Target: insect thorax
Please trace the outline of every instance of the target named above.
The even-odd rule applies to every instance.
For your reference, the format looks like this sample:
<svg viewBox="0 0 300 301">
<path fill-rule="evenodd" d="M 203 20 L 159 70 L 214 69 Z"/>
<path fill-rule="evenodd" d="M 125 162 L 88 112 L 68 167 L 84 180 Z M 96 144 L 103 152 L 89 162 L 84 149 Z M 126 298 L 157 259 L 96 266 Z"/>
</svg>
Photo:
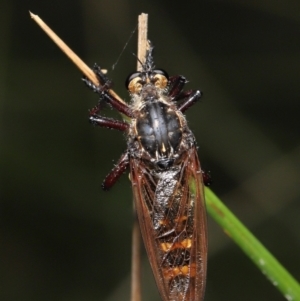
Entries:
<svg viewBox="0 0 300 301">
<path fill-rule="evenodd" d="M 179 160 L 182 152 L 194 144 L 194 137 L 186 125 L 185 117 L 178 111 L 173 103 L 167 99 L 160 97 L 153 97 L 145 100 L 137 112 L 130 131 L 129 147 L 131 155 L 140 159 L 149 160 L 157 168 L 161 170 L 166 170 Z"/>
</svg>

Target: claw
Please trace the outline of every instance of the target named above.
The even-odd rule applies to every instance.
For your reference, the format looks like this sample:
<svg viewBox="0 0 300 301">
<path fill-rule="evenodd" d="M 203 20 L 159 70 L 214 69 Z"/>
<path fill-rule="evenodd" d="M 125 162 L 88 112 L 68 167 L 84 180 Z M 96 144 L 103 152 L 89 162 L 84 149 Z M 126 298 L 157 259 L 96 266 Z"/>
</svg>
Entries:
<svg viewBox="0 0 300 301">
<path fill-rule="evenodd" d="M 99 81 L 102 85 L 102 89 L 108 89 L 112 88 L 113 84 L 114 83 L 110 80 L 108 78 L 101 70 L 101 68 L 96 62 L 93 67 L 93 70 L 97 77 Z"/>
</svg>

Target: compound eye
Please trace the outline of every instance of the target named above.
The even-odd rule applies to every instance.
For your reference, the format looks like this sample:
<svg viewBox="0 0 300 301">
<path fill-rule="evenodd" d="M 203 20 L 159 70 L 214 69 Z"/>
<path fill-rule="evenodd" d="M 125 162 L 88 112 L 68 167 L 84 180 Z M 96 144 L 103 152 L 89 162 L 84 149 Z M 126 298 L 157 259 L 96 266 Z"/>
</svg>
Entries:
<svg viewBox="0 0 300 301">
<path fill-rule="evenodd" d="M 155 86 L 158 88 L 164 89 L 167 86 L 168 82 L 168 74 L 163 70 L 157 69 L 159 70 L 154 70 L 153 73 L 154 74 L 153 77 Z"/>
<path fill-rule="evenodd" d="M 153 73 L 158 74 L 160 74 L 164 76 L 168 79 L 169 79 L 169 75 L 168 74 L 165 70 L 161 69 L 157 69 L 153 70 Z"/>
<path fill-rule="evenodd" d="M 129 91 L 131 93 L 139 93 L 142 87 L 142 81 L 141 72 L 135 72 L 128 76 L 128 77 L 125 83 L 126 87 Z"/>
</svg>

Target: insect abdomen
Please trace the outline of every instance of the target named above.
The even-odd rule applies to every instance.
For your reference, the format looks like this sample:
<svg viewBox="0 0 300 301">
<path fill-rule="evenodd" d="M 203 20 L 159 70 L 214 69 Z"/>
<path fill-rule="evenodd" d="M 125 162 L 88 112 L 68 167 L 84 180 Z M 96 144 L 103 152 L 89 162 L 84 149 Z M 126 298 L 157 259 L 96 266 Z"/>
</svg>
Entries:
<svg viewBox="0 0 300 301">
<path fill-rule="evenodd" d="M 168 288 L 170 300 L 190 300 L 186 299 L 192 279 L 195 278 L 196 270 L 195 262 L 191 258 L 191 249 L 194 243 L 193 238 L 194 224 L 193 219 L 194 209 L 192 205 L 193 199 L 188 207 L 181 199 L 186 199 L 188 192 L 184 190 L 183 186 L 179 185 L 178 178 L 180 175 L 180 168 L 173 167 L 173 170 L 165 171 L 160 173 L 156 188 L 155 195 L 156 202 L 152 204 L 153 208 L 152 215 L 153 228 L 155 229 L 157 238 L 157 246 L 159 250 L 161 260 L 160 264 L 164 278 Z"/>
</svg>

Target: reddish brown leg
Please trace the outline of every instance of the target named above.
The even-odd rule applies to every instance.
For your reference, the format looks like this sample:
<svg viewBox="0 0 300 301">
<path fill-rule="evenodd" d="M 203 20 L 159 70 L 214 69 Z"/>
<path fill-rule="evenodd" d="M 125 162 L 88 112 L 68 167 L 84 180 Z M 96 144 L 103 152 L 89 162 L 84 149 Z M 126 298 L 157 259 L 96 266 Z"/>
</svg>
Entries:
<svg viewBox="0 0 300 301">
<path fill-rule="evenodd" d="M 115 98 L 106 91 L 105 91 L 100 94 L 102 94 L 101 97 L 103 97 L 103 101 L 104 100 L 114 108 L 121 113 L 122 113 L 128 117 L 131 118 L 135 117 L 134 116 L 132 111 L 127 104 L 121 102 L 117 99 Z"/>
<path fill-rule="evenodd" d="M 124 131 L 128 129 L 129 125 L 127 122 L 120 121 L 115 119 L 104 117 L 96 114 L 100 111 L 99 105 L 95 107 L 90 111 L 90 115 L 89 119 L 92 124 L 98 126 L 105 127 L 111 129 L 115 129 L 120 131 Z"/>
<path fill-rule="evenodd" d="M 115 129 L 120 131 L 124 131 L 128 129 L 129 125 L 128 123 L 110 118 L 104 117 L 97 115 L 93 116 L 89 116 L 91 117 L 89 119 L 92 124 L 95 125 L 111 129 Z"/>
<path fill-rule="evenodd" d="M 126 170 L 129 166 L 129 156 L 127 150 L 121 157 L 118 162 L 112 170 L 106 177 L 103 182 L 102 185 L 103 190 L 109 190 L 116 182 L 120 177 Z"/>
<path fill-rule="evenodd" d="M 211 186 L 212 182 L 212 177 L 211 179 L 210 171 L 207 171 L 207 172 L 203 170 L 201 170 L 203 181 L 204 185 L 207 186 Z"/>
<path fill-rule="evenodd" d="M 82 79 L 89 88 L 100 95 L 100 100 L 104 100 L 105 101 L 118 111 L 131 118 L 133 117 L 133 113 L 129 106 L 126 104 L 120 101 L 109 93 L 109 89 L 111 88 L 112 84 L 112 83 L 101 71 L 100 67 L 96 64 L 95 64 L 93 69 L 98 79 L 102 86 L 97 86 L 87 78 L 83 77 Z"/>
<path fill-rule="evenodd" d="M 178 98 L 186 82 L 187 82 L 185 77 L 184 77 L 180 75 L 178 76 L 174 76 L 170 77 L 169 81 L 170 83 L 169 96 L 170 96 L 172 100 L 178 100 Z"/>
<path fill-rule="evenodd" d="M 201 96 L 201 92 L 198 90 L 189 90 L 191 91 L 187 91 L 182 94 L 185 98 L 185 100 L 179 105 L 178 110 L 182 112 L 184 112 L 190 107 L 197 101 L 199 100 Z"/>
<path fill-rule="evenodd" d="M 182 112 L 184 112 L 196 102 L 201 96 L 201 92 L 198 90 L 191 90 L 183 92 L 182 91 L 184 86 L 187 82 L 186 78 L 180 75 L 178 76 L 174 76 L 169 78 L 170 86 L 168 95 L 170 96 L 172 100 L 178 101 L 183 99 L 183 101 L 178 105 L 178 109 Z"/>
</svg>

